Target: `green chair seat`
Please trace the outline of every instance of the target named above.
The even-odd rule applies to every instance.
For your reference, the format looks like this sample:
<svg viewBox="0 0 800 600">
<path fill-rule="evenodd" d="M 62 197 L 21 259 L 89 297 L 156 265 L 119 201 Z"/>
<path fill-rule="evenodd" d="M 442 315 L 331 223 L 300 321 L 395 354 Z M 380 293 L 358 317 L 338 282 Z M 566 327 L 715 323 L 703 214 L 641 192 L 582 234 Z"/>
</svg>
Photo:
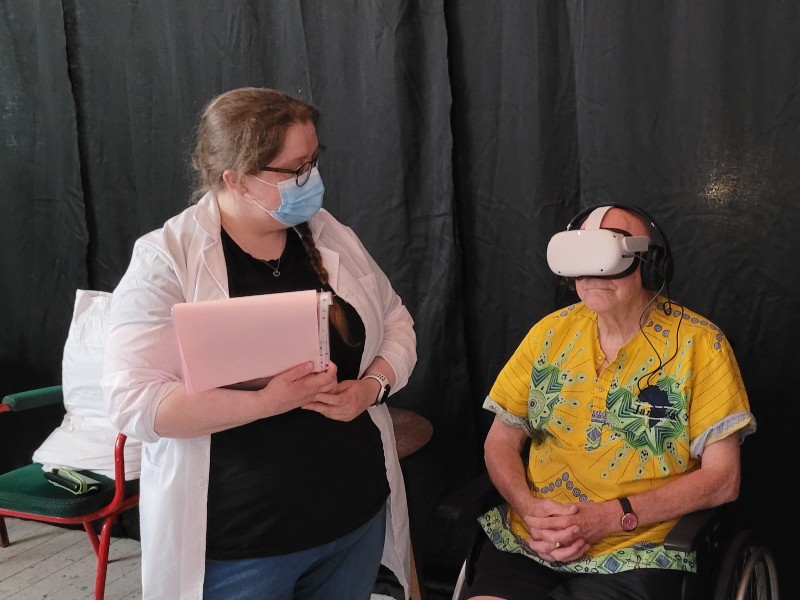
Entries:
<svg viewBox="0 0 800 600">
<path fill-rule="evenodd" d="M 8 510 L 55 517 L 79 517 L 98 511 L 109 503 L 114 495 L 114 480 L 87 470 L 81 472 L 101 482 L 100 488 L 87 494 L 76 495 L 54 485 L 45 479 L 42 464 L 34 463 L 0 475 L 0 506 Z M 139 480 L 126 482 L 126 496 L 138 491 Z"/>
</svg>

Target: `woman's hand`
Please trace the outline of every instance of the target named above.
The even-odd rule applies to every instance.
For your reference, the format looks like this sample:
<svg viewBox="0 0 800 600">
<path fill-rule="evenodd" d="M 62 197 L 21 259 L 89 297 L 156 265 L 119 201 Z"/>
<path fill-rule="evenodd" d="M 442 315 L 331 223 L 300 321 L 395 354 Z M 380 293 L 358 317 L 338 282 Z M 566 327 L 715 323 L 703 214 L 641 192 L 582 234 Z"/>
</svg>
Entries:
<svg viewBox="0 0 800 600">
<path fill-rule="evenodd" d="M 376 396 L 374 379 L 362 379 L 360 380 L 348 380 L 341 382 L 335 390 L 329 391 L 325 390 L 317 395 L 315 401 L 304 404 L 302 408 L 316 411 L 331 419 L 342 421 L 350 421 L 358 416 L 374 403 Z"/>
<path fill-rule="evenodd" d="M 322 372 L 312 372 L 313 366 L 310 362 L 289 369 L 272 377 L 264 388 L 257 393 L 269 404 L 269 417 L 273 414 L 280 414 L 313 403 L 319 394 L 336 392 L 337 386 L 337 368 L 335 364 L 331 363 L 327 370 Z"/>
</svg>

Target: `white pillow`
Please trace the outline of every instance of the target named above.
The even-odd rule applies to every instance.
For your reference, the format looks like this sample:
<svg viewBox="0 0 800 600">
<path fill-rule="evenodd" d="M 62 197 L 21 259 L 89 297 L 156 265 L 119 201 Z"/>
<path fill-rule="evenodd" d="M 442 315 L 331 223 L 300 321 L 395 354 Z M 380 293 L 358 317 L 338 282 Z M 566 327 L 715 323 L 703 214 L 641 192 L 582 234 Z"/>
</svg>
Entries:
<svg viewBox="0 0 800 600">
<path fill-rule="evenodd" d="M 62 365 L 62 382 L 66 414 L 61 424 L 33 454 L 33 461 L 43 464 L 45 471 L 53 468 L 86 469 L 114 478 L 113 451 L 118 432 L 108 419 L 100 383 L 102 377 L 104 346 L 107 328 L 107 314 L 112 294 L 106 292 L 78 289 L 76 295 L 73 316 L 64 349 Z M 141 455 L 141 442 L 128 437 L 125 448 L 125 468 L 127 480 L 138 479 L 140 475 Z"/>
</svg>

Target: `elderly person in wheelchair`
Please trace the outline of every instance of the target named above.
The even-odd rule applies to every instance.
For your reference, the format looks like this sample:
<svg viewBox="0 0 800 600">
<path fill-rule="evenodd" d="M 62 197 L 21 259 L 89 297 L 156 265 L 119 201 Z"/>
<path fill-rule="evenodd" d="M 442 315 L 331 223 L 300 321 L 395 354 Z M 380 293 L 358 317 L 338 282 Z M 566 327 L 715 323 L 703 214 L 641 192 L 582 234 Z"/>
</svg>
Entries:
<svg viewBox="0 0 800 600">
<path fill-rule="evenodd" d="M 499 374 L 483 406 L 496 414 L 484 444 L 488 476 L 505 501 L 479 518 L 484 534 L 462 597 L 477 600 L 589 599 L 674 600 L 681 597 L 684 573 L 696 570 L 695 553 L 669 549 L 663 541 L 680 516 L 730 502 L 738 497 L 740 484 L 740 444 L 756 427 L 733 350 L 717 326 L 704 317 L 681 306 L 668 296 L 673 261 L 667 239 L 646 212 L 632 206 L 614 204 L 588 207 L 548 244 L 548 266 L 575 287 L 581 301 L 544 317 L 532 327 Z"/>
</svg>

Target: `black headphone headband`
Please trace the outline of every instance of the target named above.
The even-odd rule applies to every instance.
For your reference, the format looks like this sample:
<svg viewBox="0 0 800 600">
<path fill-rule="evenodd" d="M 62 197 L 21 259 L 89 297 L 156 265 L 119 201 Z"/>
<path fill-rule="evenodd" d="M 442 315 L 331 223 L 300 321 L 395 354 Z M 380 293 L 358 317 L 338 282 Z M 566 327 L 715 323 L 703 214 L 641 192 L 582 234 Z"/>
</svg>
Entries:
<svg viewBox="0 0 800 600">
<path fill-rule="evenodd" d="M 634 206 L 620 203 L 599 203 L 587 207 L 574 216 L 566 227 L 567 231 L 579 228 L 594 210 L 601 207 L 610 207 L 622 209 L 638 215 L 646 222 L 659 238 L 658 243 L 651 242 L 646 255 L 642 257 L 641 266 L 642 285 L 646 289 L 653 291 L 660 291 L 664 286 L 668 287 L 673 275 L 673 260 L 668 240 L 651 216 L 642 209 Z"/>
</svg>

